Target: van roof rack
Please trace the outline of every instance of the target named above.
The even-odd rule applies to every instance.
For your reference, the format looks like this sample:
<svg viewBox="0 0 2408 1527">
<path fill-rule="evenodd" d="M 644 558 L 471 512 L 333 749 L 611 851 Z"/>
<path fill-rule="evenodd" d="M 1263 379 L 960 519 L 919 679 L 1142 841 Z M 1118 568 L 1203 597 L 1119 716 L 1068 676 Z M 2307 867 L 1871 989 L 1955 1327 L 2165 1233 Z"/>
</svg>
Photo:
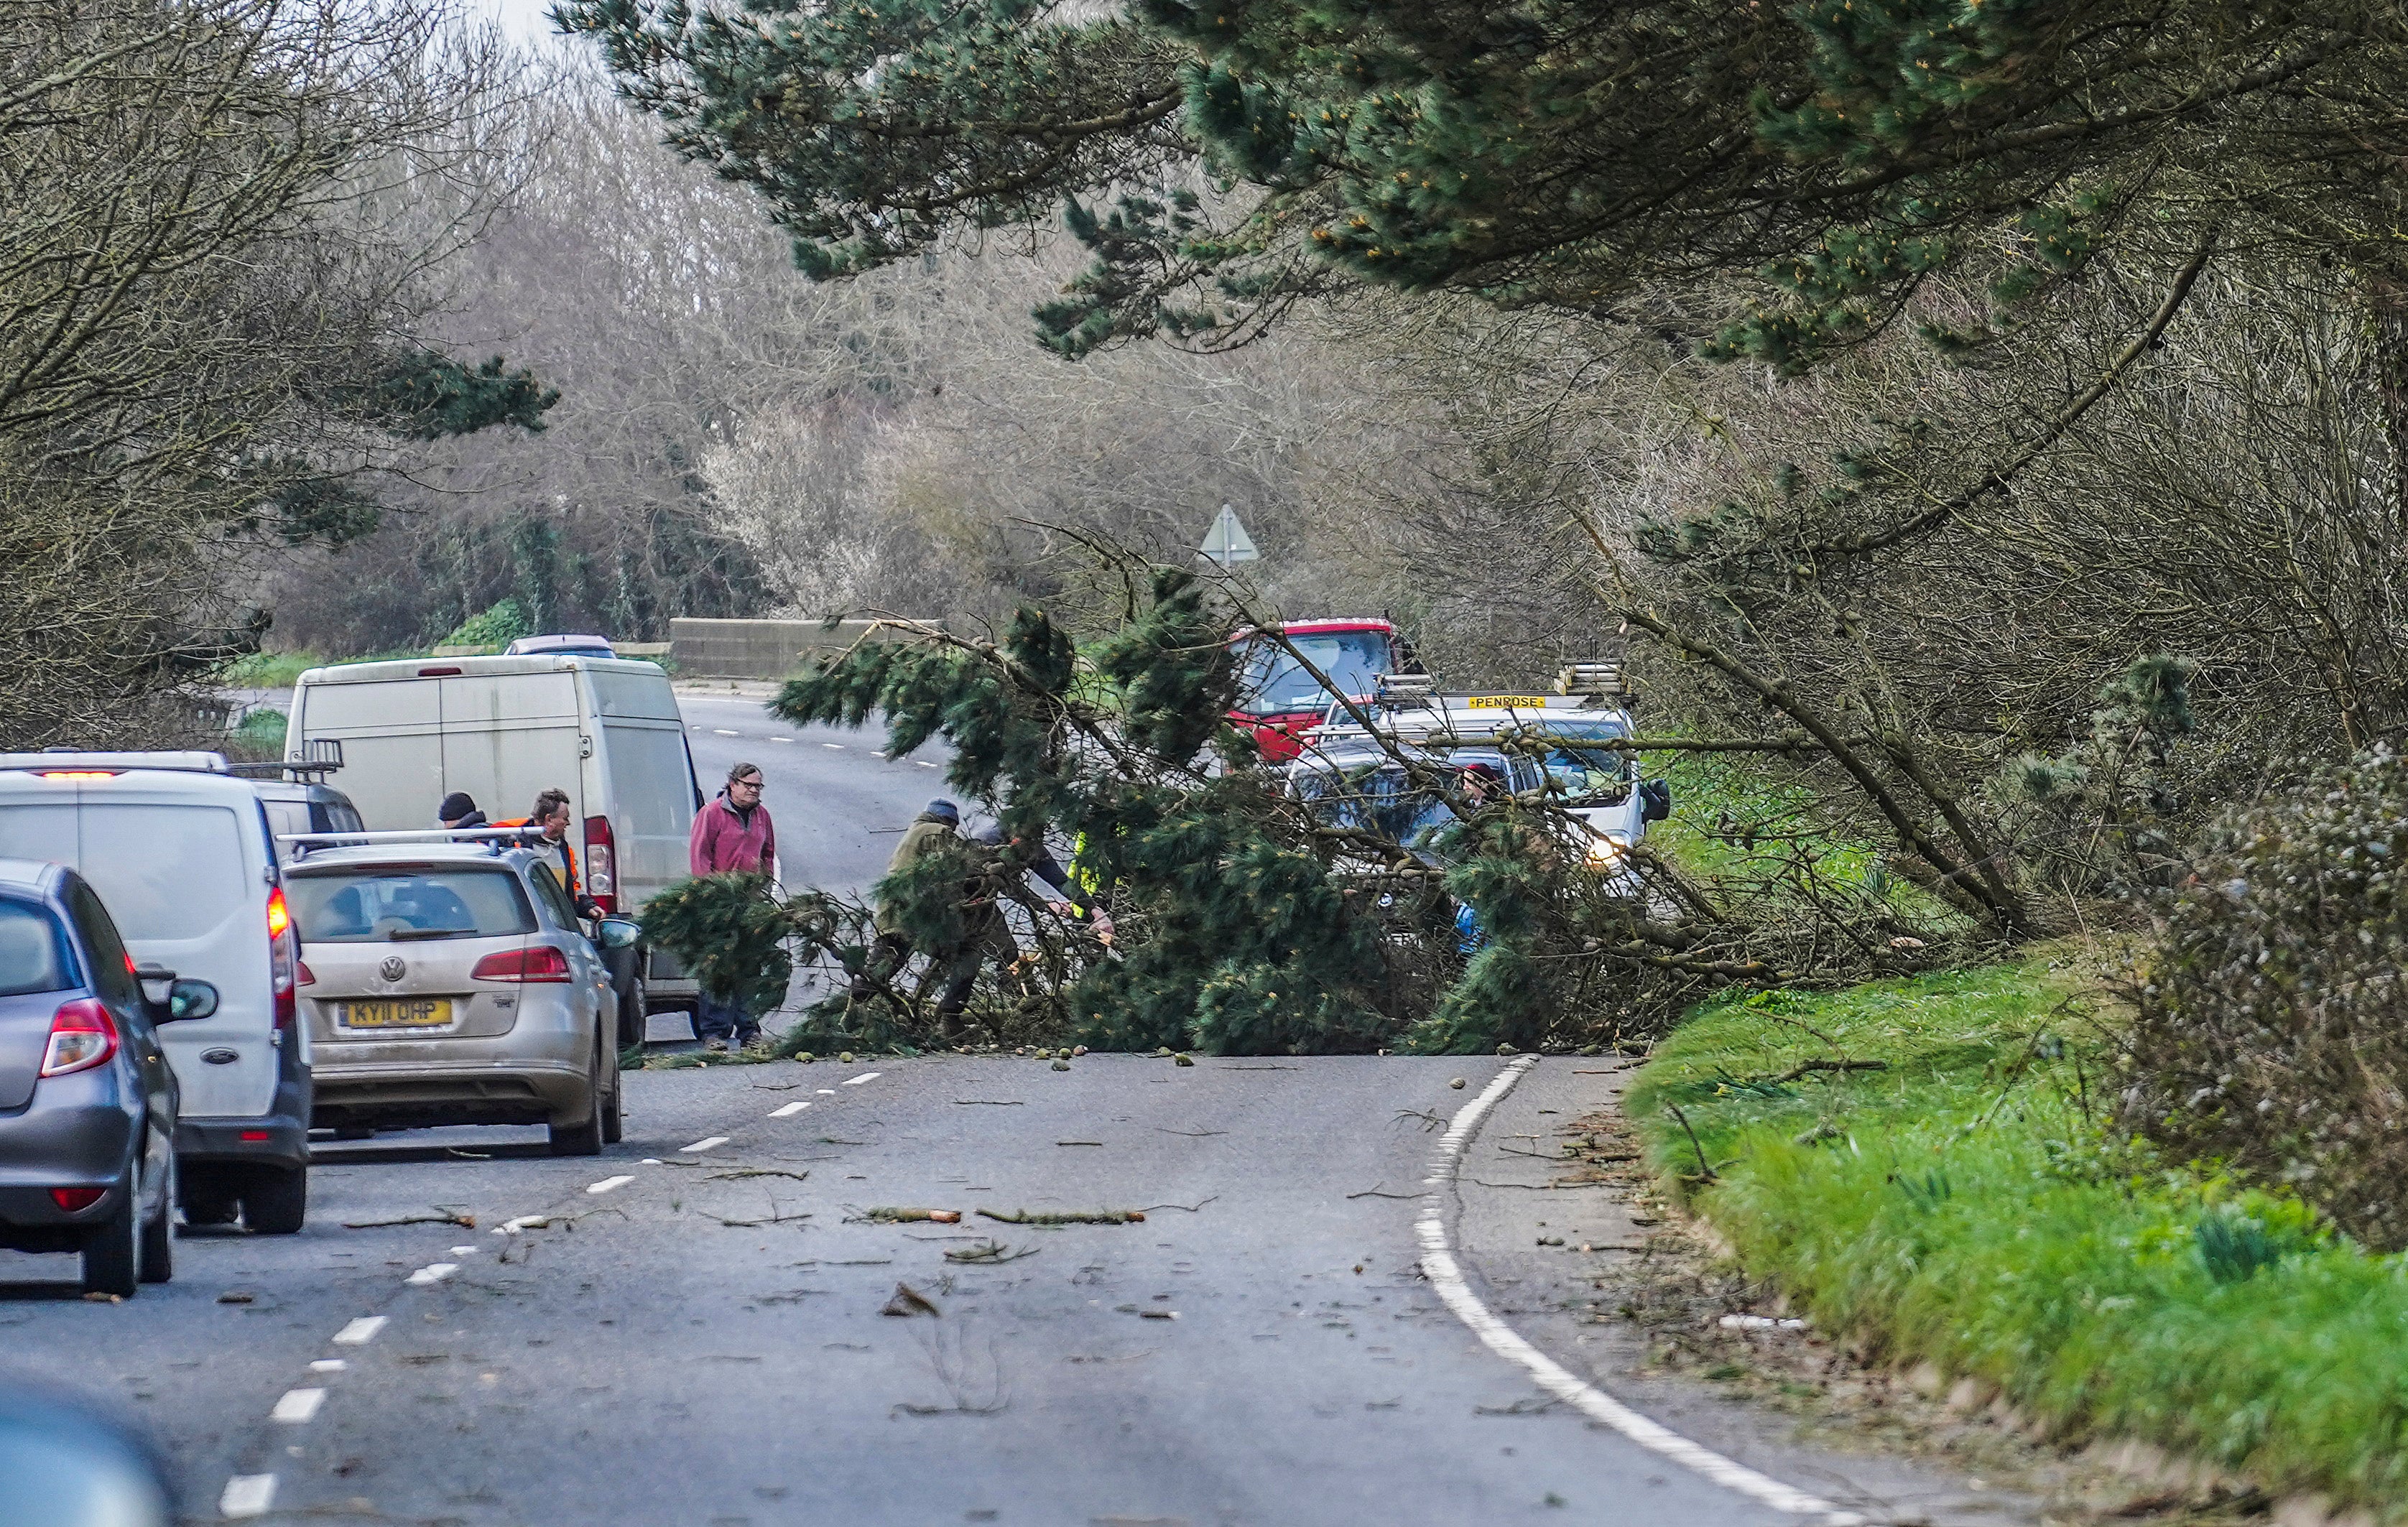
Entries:
<svg viewBox="0 0 2408 1527">
<path fill-rule="evenodd" d="M 60 773 L 146 770 L 228 775 L 233 769 L 222 753 L 198 750 L 165 751 L 91 750 L 59 748 L 35 752 L 0 753 L 0 770 Z"/>
</svg>

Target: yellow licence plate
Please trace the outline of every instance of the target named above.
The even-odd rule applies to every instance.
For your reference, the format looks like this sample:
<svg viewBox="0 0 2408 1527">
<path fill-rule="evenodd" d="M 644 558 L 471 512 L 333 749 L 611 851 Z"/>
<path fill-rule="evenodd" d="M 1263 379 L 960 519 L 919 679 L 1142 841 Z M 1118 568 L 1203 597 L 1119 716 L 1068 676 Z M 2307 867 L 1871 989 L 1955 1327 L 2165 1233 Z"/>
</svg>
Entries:
<svg viewBox="0 0 2408 1527">
<path fill-rule="evenodd" d="M 346 1002 L 339 1006 L 339 1024 L 346 1029 L 385 1029 L 447 1027 L 452 1020 L 452 1003 L 449 999 L 423 998 Z"/>
</svg>

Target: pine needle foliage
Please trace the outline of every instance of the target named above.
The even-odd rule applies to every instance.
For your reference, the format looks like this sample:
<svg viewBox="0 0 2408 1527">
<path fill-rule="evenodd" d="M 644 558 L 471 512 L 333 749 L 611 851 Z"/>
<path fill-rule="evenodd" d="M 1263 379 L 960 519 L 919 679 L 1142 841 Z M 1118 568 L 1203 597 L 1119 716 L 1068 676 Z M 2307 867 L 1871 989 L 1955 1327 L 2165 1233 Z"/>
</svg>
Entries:
<svg viewBox="0 0 2408 1527">
<path fill-rule="evenodd" d="M 1698 935 L 1648 923 L 1641 902 L 1600 894 L 1602 881 L 1561 834 L 1560 813 L 1542 799 L 1458 804 L 1460 821 L 1439 836 L 1436 865 L 1392 849 L 1384 878 L 1365 876 L 1366 843 L 1317 814 L 1226 721 L 1238 679 L 1226 639 L 1233 621 L 1189 573 L 1158 569 L 1122 627 L 1081 649 L 1048 614 L 1025 608 L 993 643 L 921 628 L 903 640 L 865 641 L 782 691 L 771 709 L 794 723 L 886 724 L 889 756 L 903 757 L 940 735 L 952 745 L 951 790 L 1003 825 L 1005 845 L 947 844 L 877 885 L 871 905 L 814 890 L 776 904 L 753 882 L 711 877 L 656 903 L 646 923 L 655 941 L 693 963 L 713 991 L 782 991 L 788 967 L 767 953 L 780 937 L 828 982 L 784 1037 L 788 1050 L 934 1045 L 940 1037 L 932 1000 L 953 977 L 978 972 L 971 1015 L 992 1037 L 1237 1054 L 1536 1049 L 1651 1002 L 1656 1028 L 1718 974 Z M 1069 844 L 1069 869 L 1083 897 L 1109 910 L 1119 935 L 1110 949 L 1026 888 L 1025 844 Z M 910 946 L 908 965 L 879 953 L 879 929 Z M 1455 906 L 1470 906 L 1479 933 L 1470 949 L 1453 920 Z M 1405 886 L 1408 917 L 1383 890 Z"/>
</svg>

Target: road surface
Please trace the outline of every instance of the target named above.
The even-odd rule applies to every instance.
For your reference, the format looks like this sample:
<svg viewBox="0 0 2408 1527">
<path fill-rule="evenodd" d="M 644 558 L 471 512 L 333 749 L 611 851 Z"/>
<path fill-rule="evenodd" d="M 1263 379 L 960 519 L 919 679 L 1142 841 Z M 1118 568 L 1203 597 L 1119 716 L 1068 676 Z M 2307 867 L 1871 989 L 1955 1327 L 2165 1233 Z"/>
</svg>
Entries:
<svg viewBox="0 0 2408 1527">
<path fill-rule="evenodd" d="M 178 1277 L 117 1306 L 78 1298 L 68 1259 L 8 1257 L 0 1286 L 0 1382 L 65 1391 L 131 1420 L 165 1448 L 192 1519 L 484 1524 L 1212 1524 L 1761 1523 L 1820 1520 L 2014 1520 L 1943 1481 L 1876 1461 L 1834 1459 L 1784 1446 L 1780 1424 L 1677 1387 L 1651 1389 L 1645 1409 L 1677 1436 L 1612 1420 L 1618 1359 L 1582 1306 L 1583 1270 L 1632 1233 L 1605 1194 L 1510 1191 L 1549 1180 L 1507 1142 L 1560 1127 L 1618 1085 L 1603 1063 L 1389 1057 L 1198 1061 L 1087 1055 L 1063 1073 L 1034 1058 L 946 1056 L 631 1074 L 626 1140 L 597 1160 L 551 1160 L 537 1131 L 453 1129 L 319 1147 L 308 1229 L 284 1239 L 203 1231 L 178 1241 Z M 750 700 L 686 696 L 697 765 L 715 778 L 739 756 L 764 766 L 790 878 L 866 884 L 941 771 L 874 757 L 880 737 L 777 726 Z M 1142 1221 L 1048 1227 L 982 1216 L 1131 1209 Z M 881 1206 L 965 1211 L 961 1223 L 867 1221 Z"/>
</svg>

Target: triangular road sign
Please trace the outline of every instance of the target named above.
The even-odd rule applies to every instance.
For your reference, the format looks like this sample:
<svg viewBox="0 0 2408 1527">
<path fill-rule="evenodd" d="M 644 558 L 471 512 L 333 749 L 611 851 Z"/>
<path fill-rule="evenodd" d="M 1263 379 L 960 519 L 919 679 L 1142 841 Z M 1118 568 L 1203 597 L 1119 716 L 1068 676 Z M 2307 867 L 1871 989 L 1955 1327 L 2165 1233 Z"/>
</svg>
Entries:
<svg viewBox="0 0 2408 1527">
<path fill-rule="evenodd" d="M 1199 549 L 1202 554 L 1219 563 L 1226 568 L 1237 563 L 1258 560 L 1259 554 L 1254 544 L 1228 504 L 1224 504 Z"/>
</svg>

